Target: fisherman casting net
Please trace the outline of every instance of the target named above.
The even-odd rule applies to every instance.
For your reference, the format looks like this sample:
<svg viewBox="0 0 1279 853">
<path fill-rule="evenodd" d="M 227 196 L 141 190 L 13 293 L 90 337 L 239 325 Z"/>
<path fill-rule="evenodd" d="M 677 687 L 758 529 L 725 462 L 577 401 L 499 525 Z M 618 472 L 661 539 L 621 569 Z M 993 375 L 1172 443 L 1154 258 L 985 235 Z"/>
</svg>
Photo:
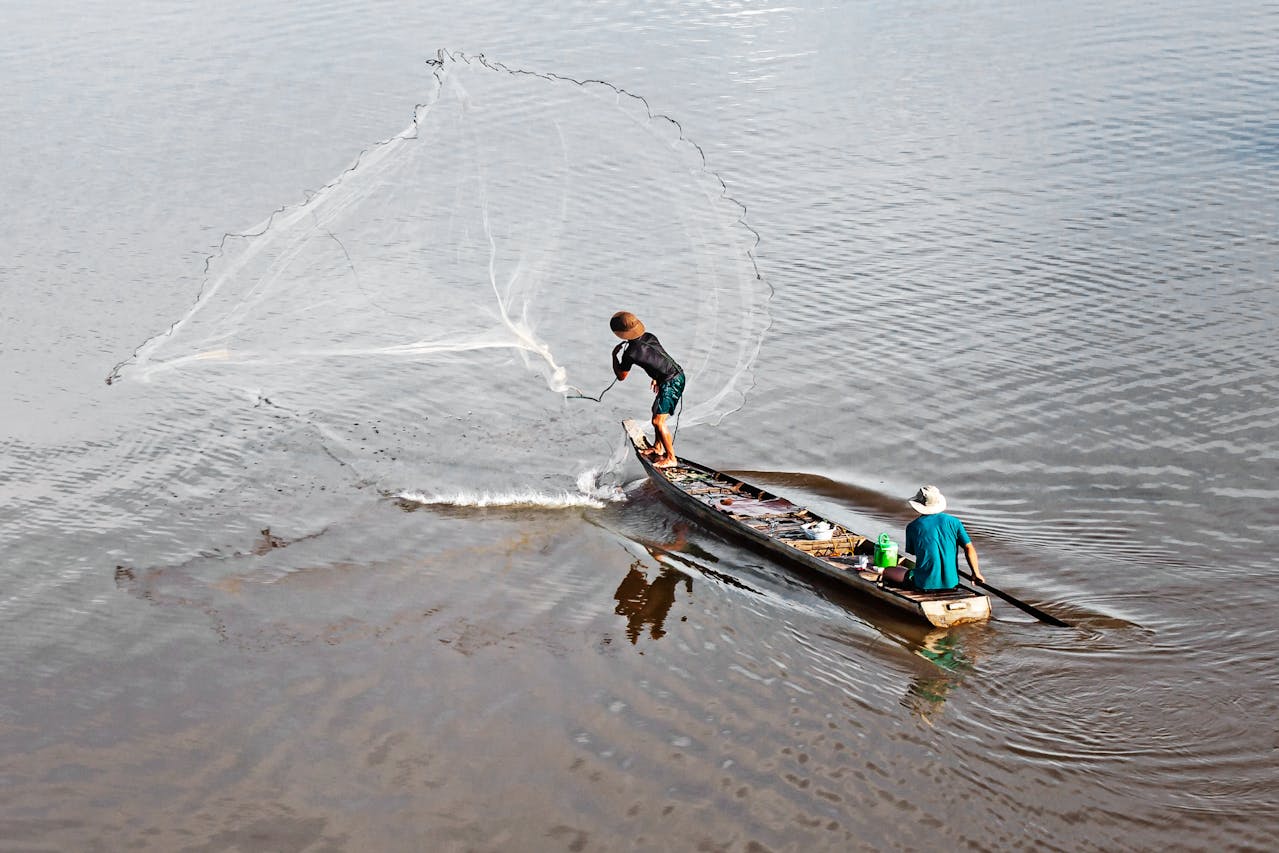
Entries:
<svg viewBox="0 0 1279 853">
<path fill-rule="evenodd" d="M 675 121 L 652 113 L 646 101 L 608 84 L 514 70 L 477 58 L 442 52 L 432 64 L 432 93 L 404 132 L 368 149 L 334 181 L 299 205 L 282 209 L 250 234 L 227 236 L 194 306 L 167 331 L 145 342 L 111 377 L 181 384 L 192 395 L 238 392 L 286 411 L 363 477 L 391 489 L 526 488 L 575 483 L 585 465 L 600 465 L 617 442 L 619 416 L 646 417 L 651 395 L 642 376 L 610 392 L 600 405 L 574 395 L 596 396 L 611 381 L 609 316 L 619 308 L 637 312 L 685 368 L 689 383 L 680 428 L 714 422 L 741 406 L 768 317 L 769 294 L 751 257 L 756 235 L 741 221 L 743 212 Z"/>
</svg>

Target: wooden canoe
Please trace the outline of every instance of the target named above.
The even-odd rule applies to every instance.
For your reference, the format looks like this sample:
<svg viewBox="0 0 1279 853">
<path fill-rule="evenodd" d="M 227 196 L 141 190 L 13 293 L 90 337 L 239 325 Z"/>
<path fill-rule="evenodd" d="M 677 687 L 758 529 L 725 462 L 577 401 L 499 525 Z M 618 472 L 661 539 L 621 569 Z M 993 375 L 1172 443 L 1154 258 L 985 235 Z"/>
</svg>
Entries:
<svg viewBox="0 0 1279 853">
<path fill-rule="evenodd" d="M 856 569 L 855 553 L 870 554 L 874 549 L 871 540 L 784 498 L 680 456 L 677 467 L 655 468 L 643 453 L 651 445 L 637 422 L 628 419 L 622 422 L 640 462 L 664 501 L 720 532 L 742 540 L 781 560 L 819 573 L 899 609 L 912 613 L 939 628 L 989 619 L 991 611 L 990 597 L 963 583 L 953 590 L 921 591 L 884 584 L 877 568 Z M 830 540 L 809 539 L 803 525 L 826 521 L 833 529 Z M 914 565 L 907 555 L 903 565 Z"/>
</svg>

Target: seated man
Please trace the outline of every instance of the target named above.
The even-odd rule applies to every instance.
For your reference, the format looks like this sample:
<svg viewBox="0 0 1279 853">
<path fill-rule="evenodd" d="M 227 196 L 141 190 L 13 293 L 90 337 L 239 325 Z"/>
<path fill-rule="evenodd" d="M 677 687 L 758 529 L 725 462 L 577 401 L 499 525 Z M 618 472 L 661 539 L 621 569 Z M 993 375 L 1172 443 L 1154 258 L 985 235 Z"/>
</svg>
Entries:
<svg viewBox="0 0 1279 853">
<path fill-rule="evenodd" d="M 957 552 L 962 547 L 974 579 L 985 582 L 979 568 L 977 553 L 961 521 L 945 512 L 946 500 L 936 486 L 924 485 L 908 503 L 920 515 L 906 526 L 905 551 L 914 555 L 915 566 L 910 575 L 911 584 L 917 589 L 927 591 L 954 589 L 958 585 Z"/>
</svg>

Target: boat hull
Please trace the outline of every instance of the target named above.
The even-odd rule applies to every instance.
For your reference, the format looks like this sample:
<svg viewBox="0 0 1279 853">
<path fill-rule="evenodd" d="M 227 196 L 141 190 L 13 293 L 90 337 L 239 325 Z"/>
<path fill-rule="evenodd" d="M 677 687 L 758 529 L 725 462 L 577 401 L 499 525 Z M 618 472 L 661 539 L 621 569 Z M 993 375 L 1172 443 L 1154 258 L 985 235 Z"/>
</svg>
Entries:
<svg viewBox="0 0 1279 853">
<path fill-rule="evenodd" d="M 855 553 L 867 553 L 873 546 L 868 539 L 803 507 L 736 478 L 681 457 L 676 468 L 656 468 L 643 453 L 650 445 L 636 421 L 628 420 L 622 423 L 648 476 L 666 502 L 717 531 L 742 540 L 782 562 L 817 573 L 939 627 L 986 621 L 991 615 L 990 597 L 963 583 L 953 591 L 918 591 L 884 584 L 878 569 L 859 569 L 855 564 Z M 811 539 L 805 532 L 805 524 L 829 524 L 832 534 L 829 540 Z"/>
</svg>

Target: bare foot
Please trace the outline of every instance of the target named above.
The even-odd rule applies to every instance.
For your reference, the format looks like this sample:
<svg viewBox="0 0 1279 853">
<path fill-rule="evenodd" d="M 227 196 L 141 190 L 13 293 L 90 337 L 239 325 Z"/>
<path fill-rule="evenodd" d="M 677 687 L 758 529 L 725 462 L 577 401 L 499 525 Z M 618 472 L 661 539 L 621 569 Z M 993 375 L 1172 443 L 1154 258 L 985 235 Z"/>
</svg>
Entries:
<svg viewBox="0 0 1279 853">
<path fill-rule="evenodd" d="M 661 456 L 654 460 L 652 464 L 657 468 L 669 468 L 678 467 L 679 464 L 677 458 L 673 456 Z"/>
</svg>

